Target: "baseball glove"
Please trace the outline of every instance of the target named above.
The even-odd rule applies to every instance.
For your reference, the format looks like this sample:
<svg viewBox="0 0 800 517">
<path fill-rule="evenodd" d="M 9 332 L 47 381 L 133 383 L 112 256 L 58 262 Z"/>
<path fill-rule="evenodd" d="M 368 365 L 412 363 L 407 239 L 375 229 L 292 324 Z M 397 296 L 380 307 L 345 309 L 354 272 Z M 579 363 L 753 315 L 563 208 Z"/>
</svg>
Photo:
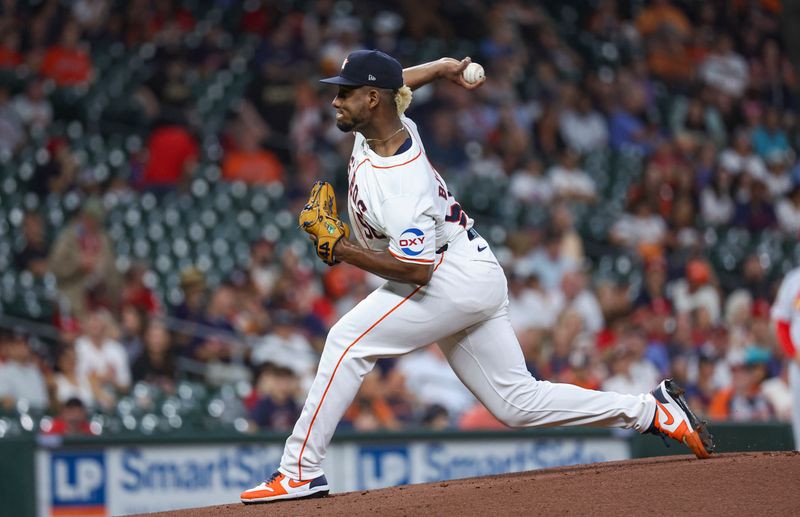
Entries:
<svg viewBox="0 0 800 517">
<path fill-rule="evenodd" d="M 338 263 L 333 256 L 334 245 L 343 237 L 348 240 L 350 233 L 349 226 L 339 219 L 336 205 L 335 196 L 332 186 L 328 182 L 317 181 L 312 189 L 307 203 L 299 215 L 299 226 L 311 236 L 315 244 L 317 253 L 321 260 L 330 266 Z"/>
</svg>

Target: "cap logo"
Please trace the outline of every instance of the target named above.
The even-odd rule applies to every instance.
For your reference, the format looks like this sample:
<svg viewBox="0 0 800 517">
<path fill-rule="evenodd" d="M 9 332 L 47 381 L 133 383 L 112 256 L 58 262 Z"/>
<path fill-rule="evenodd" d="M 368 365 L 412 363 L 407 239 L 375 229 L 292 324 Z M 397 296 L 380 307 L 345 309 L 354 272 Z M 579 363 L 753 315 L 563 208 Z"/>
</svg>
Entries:
<svg viewBox="0 0 800 517">
<path fill-rule="evenodd" d="M 341 68 L 342 70 L 344 69 L 348 62 L 348 58 L 345 58 L 342 64 Z"/>
<path fill-rule="evenodd" d="M 377 80 L 376 79 L 375 76 L 374 76 L 371 74 L 368 75 L 368 80 L 373 81 Z"/>
</svg>

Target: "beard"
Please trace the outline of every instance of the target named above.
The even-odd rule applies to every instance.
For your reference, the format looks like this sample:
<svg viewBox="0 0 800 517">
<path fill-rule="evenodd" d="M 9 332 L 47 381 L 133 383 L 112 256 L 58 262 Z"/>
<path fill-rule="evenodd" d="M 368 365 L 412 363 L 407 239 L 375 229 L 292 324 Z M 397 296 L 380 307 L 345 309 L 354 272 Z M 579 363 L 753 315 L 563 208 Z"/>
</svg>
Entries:
<svg viewBox="0 0 800 517">
<path fill-rule="evenodd" d="M 350 122 L 338 121 L 337 120 L 336 125 L 339 130 L 343 132 L 351 132 L 354 128 L 356 123 Z"/>
</svg>

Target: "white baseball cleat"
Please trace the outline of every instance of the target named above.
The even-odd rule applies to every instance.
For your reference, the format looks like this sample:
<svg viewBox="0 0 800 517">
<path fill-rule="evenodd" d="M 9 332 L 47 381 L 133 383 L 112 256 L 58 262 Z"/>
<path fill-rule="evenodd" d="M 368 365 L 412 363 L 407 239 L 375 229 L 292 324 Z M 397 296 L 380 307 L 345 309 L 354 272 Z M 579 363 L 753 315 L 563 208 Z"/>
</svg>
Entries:
<svg viewBox="0 0 800 517">
<path fill-rule="evenodd" d="M 661 382 L 651 393 L 656 401 L 656 409 L 654 419 L 648 431 L 654 434 L 670 437 L 688 446 L 698 458 L 708 458 L 714 449 L 713 437 L 706 428 L 705 422 L 701 422 L 691 411 L 683 396 L 684 390 L 673 381 L 668 379 Z"/>
<path fill-rule="evenodd" d="M 330 488 L 324 475 L 313 479 L 300 481 L 292 479 L 277 471 L 267 480 L 260 483 L 256 486 L 241 493 L 240 498 L 241 502 L 246 504 L 259 503 L 264 503 L 281 500 L 315 497 L 321 497 L 328 494 Z"/>
</svg>

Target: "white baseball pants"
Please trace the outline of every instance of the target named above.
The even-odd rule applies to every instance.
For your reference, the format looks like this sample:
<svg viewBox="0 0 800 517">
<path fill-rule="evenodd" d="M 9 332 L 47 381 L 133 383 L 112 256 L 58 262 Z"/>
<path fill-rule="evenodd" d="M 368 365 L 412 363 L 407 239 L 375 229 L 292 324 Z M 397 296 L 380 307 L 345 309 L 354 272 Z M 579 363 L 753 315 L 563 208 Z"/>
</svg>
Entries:
<svg viewBox="0 0 800 517">
<path fill-rule="evenodd" d="M 795 360 L 789 359 L 789 385 L 792 396 L 792 425 L 794 440 L 794 449 L 800 451 L 800 366 Z"/>
<path fill-rule="evenodd" d="M 372 370 L 377 359 L 401 355 L 434 342 L 438 343 L 458 377 L 497 419 L 513 427 L 533 427 L 579 425 L 631 428 L 644 432 L 652 422 L 655 412 L 655 399 L 647 393 L 638 396 L 588 390 L 571 385 L 535 380 L 527 369 L 521 349 L 509 321 L 506 279 L 500 266 L 482 238 L 471 241 L 463 234 L 448 245 L 449 249 L 437 257 L 436 269 L 429 284 L 422 287 L 389 281 L 372 293 L 337 322 L 328 335 L 316 376 L 301 414 L 286 444 L 279 471 L 291 478 L 304 480 L 322 476 L 321 465 L 336 427 L 357 393 L 364 376 Z"/>
</svg>

